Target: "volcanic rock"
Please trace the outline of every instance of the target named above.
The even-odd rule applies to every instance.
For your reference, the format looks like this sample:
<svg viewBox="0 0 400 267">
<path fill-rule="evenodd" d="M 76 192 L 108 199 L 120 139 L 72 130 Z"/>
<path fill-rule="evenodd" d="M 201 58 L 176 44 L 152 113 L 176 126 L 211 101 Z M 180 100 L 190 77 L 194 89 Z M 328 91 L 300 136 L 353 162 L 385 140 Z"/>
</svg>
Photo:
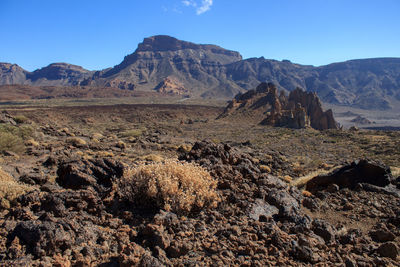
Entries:
<svg viewBox="0 0 400 267">
<path fill-rule="evenodd" d="M 116 80 L 113 80 L 106 82 L 105 87 L 109 87 L 118 88 L 124 90 L 134 90 L 135 86 L 133 83 L 125 82 L 127 81 Z"/>
<path fill-rule="evenodd" d="M 358 124 L 366 125 L 367 124 L 371 124 L 372 122 L 364 117 L 363 117 L 359 115 L 357 117 L 351 120 L 351 122 Z"/>
<path fill-rule="evenodd" d="M 157 85 L 154 89 L 156 91 L 162 94 L 173 95 L 180 95 L 184 94 L 188 92 L 183 86 L 180 82 L 175 79 L 171 77 L 167 77 Z"/>
<path fill-rule="evenodd" d="M 26 81 L 26 76 L 28 72 L 19 66 L 15 64 L 4 63 L 0 63 L 0 85 L 7 84 L 22 84 Z"/>
<path fill-rule="evenodd" d="M 2 111 L 1 113 L 0 111 L 0 123 L 5 123 L 13 125 L 16 125 L 17 124 L 12 116 L 6 111 Z"/>
<path fill-rule="evenodd" d="M 300 128 L 311 127 L 319 130 L 330 129 L 337 129 L 338 125 L 334 119 L 332 111 L 330 110 L 323 112 L 320 100 L 316 94 L 305 92 L 298 88 L 290 93 L 287 98 L 283 91 L 278 95 L 277 87 L 271 83 L 262 83 L 254 90 L 250 90 L 243 94 L 238 94 L 228 105 L 224 111 L 219 117 L 220 118 L 241 113 L 260 114 L 267 115 L 260 123 L 264 125 L 268 125 L 293 128 Z"/>
<path fill-rule="evenodd" d="M 306 186 L 306 190 L 312 192 L 316 192 L 322 190 L 326 190 L 331 184 L 335 184 L 341 188 L 349 188 L 354 189 L 358 183 L 364 183 L 374 185 L 379 187 L 383 187 L 389 185 L 393 179 L 389 167 L 383 166 L 376 163 L 365 160 L 360 160 L 354 162 L 349 165 L 343 167 L 334 171 L 330 174 L 326 175 L 321 175 L 314 178 L 307 182 Z"/>
</svg>

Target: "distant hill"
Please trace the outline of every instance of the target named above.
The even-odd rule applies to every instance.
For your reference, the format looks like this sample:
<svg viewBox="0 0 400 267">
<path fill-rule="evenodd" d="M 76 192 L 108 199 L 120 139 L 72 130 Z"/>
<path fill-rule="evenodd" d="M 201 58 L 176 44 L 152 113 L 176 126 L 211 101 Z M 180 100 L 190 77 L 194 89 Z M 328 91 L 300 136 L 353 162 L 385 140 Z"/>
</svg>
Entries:
<svg viewBox="0 0 400 267">
<path fill-rule="evenodd" d="M 0 63 L 0 85 L 17 84 L 39 86 L 82 86 L 142 91 L 152 91 L 159 90 L 159 85 L 166 81 L 173 81 L 181 87 L 180 92 L 184 91 L 188 95 L 195 97 L 230 98 L 237 94 L 254 88 L 262 82 L 273 82 L 279 90 L 291 91 L 298 87 L 304 88 L 308 91 L 316 92 L 322 101 L 335 104 L 351 106 L 366 109 L 391 109 L 391 104 L 400 101 L 400 58 L 381 58 L 352 60 L 318 67 L 296 64 L 287 60 L 281 61 L 262 58 L 252 58 L 243 60 L 239 52 L 227 50 L 215 45 L 203 45 L 179 40 L 170 36 L 160 35 L 147 38 L 139 44 L 135 52 L 126 56 L 120 64 L 108 69 L 97 71 L 88 71 L 79 66 L 63 63 L 55 63 L 33 72 L 29 72 L 14 64 Z"/>
</svg>

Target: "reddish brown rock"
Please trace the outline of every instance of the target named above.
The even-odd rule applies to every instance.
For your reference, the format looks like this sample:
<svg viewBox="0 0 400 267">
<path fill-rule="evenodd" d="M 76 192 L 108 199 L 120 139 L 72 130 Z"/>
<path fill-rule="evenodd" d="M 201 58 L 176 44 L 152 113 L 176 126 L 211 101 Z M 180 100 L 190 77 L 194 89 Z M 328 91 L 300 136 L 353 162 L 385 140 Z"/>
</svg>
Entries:
<svg viewBox="0 0 400 267">
<path fill-rule="evenodd" d="M 277 87 L 271 83 L 261 83 L 255 90 L 251 90 L 243 94 L 238 94 L 228 105 L 223 113 L 218 117 L 221 118 L 232 114 L 245 113 L 256 116 L 258 115 L 264 117 L 260 124 L 283 127 L 294 128 L 302 128 L 311 127 L 318 130 L 331 129 L 337 129 L 338 125 L 334 119 L 332 111 L 330 110 L 324 112 L 320 101 L 316 93 L 306 92 L 299 88 L 291 92 L 287 98 L 283 91 L 278 95 Z"/>
<path fill-rule="evenodd" d="M 109 87 L 116 88 L 124 90 L 134 90 L 135 86 L 134 84 L 126 81 L 122 81 L 117 79 L 109 81 L 105 84 L 105 87 Z"/>
<path fill-rule="evenodd" d="M 155 90 L 160 93 L 162 94 L 173 95 L 180 95 L 184 94 L 188 92 L 181 83 L 177 80 L 171 77 L 167 77 L 157 85 L 154 89 Z"/>
</svg>

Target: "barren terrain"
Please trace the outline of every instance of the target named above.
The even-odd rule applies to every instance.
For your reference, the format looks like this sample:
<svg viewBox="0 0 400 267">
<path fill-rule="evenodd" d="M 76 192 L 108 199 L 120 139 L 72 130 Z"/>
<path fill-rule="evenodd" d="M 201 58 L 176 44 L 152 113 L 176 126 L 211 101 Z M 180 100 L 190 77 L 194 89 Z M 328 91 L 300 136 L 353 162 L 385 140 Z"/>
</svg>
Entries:
<svg viewBox="0 0 400 267">
<path fill-rule="evenodd" d="M 13 189 L 15 194 L 1 195 L 0 215 L 0 261 L 2 265 L 90 265 L 115 266 L 230 265 L 253 266 L 324 265 L 343 264 L 347 266 L 398 265 L 400 240 L 400 195 L 398 190 L 400 166 L 400 131 L 291 129 L 259 125 L 247 117 L 231 117 L 215 120 L 223 110 L 221 103 L 183 103 L 170 97 L 169 103 L 152 104 L 84 105 L 74 102 L 69 106 L 47 106 L 33 102 L 28 106 L 9 106 L 5 108 L 18 124 L 0 123 L 2 135 L 10 139 L 0 141 L 0 162 L 2 183 Z M 131 168 L 179 159 L 185 162 L 195 162 L 208 171 L 216 182 L 216 206 L 183 212 L 154 204 L 148 207 L 139 203 L 135 194 L 130 198 L 123 179 Z M 358 188 L 333 184 L 316 192 L 304 191 L 304 186 L 313 177 L 324 174 L 360 159 L 367 159 L 374 164 L 390 167 L 393 190 L 360 182 Z"/>
</svg>

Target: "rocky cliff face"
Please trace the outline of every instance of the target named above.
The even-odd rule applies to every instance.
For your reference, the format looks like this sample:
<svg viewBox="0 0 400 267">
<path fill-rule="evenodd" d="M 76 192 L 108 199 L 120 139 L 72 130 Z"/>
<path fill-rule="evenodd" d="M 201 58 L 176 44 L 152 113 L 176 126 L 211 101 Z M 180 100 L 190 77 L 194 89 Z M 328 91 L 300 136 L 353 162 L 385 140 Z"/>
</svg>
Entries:
<svg viewBox="0 0 400 267">
<path fill-rule="evenodd" d="M 268 125 L 293 128 L 300 128 L 311 127 L 318 130 L 333 129 L 337 129 L 338 125 L 334 119 L 331 109 L 325 112 L 322 109 L 321 103 L 316 93 L 305 92 L 298 88 L 290 93 L 288 98 L 283 91 L 279 94 L 276 86 L 271 83 L 262 83 L 254 90 L 250 90 L 243 94 L 238 94 L 228 105 L 223 113 L 218 118 L 234 115 L 241 113 L 246 113 L 250 114 L 262 112 L 264 118 L 260 123 L 264 125 Z"/>
<path fill-rule="evenodd" d="M 24 83 L 26 79 L 26 75 L 28 72 L 23 69 L 19 66 L 15 64 L 4 63 L 0 63 L 0 85 L 3 84 L 22 84 Z"/>
<path fill-rule="evenodd" d="M 209 90 L 213 91 L 218 91 L 218 87 L 225 83 L 224 65 L 241 60 L 241 55 L 237 52 L 227 50 L 214 45 L 200 45 L 179 40 L 175 38 L 167 36 L 154 36 L 149 38 L 145 38 L 133 54 L 126 56 L 122 63 L 103 73 L 97 78 L 93 80 L 93 84 L 100 85 L 106 82 L 110 79 L 121 79 L 135 84 L 138 90 L 152 90 L 168 77 L 173 76 L 194 96 L 199 96 Z M 232 93 L 237 93 L 240 89 L 237 85 L 236 88 L 231 88 Z"/>
<path fill-rule="evenodd" d="M 227 50 L 215 45 L 203 45 L 179 40 L 169 36 L 159 35 L 144 39 L 138 46 L 135 52 L 126 56 L 122 62 L 114 67 L 99 71 L 89 71 L 77 66 L 64 63 L 56 63 L 32 72 L 27 72 L 18 66 L 0 62 L 0 85 L 9 84 L 19 84 L 41 86 L 75 86 L 112 87 L 126 90 L 151 91 L 168 77 L 174 77 L 187 90 L 187 94 L 194 97 L 215 98 L 230 98 L 240 92 L 244 92 L 255 87 L 262 82 L 273 82 L 278 89 L 288 92 L 294 90 L 298 87 L 305 88 L 309 91 L 316 92 L 321 100 L 328 103 L 351 106 L 366 109 L 389 109 L 400 102 L 400 58 L 383 58 L 354 60 L 317 67 L 294 64 L 287 60 L 279 61 L 262 58 L 252 58 L 244 60 L 238 52 Z"/>
</svg>

